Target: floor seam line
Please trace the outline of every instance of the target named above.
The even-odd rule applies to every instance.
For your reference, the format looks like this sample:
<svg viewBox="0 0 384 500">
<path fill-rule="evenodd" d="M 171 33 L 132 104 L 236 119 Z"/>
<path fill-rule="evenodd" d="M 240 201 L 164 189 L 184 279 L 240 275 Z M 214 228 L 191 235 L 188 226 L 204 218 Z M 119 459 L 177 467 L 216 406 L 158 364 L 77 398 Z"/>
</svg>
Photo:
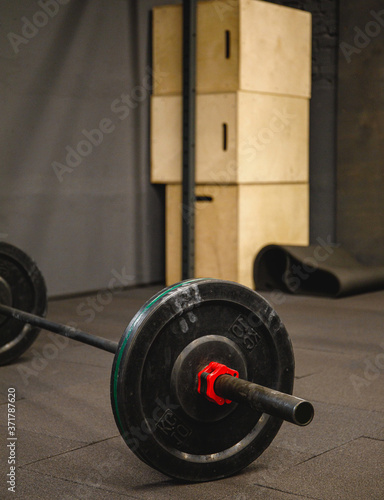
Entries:
<svg viewBox="0 0 384 500">
<path fill-rule="evenodd" d="M 295 464 L 294 467 L 303 464 L 323 455 L 332 451 L 334 451 L 355 441 L 364 436 L 360 435 L 342 443 L 334 447 L 315 455 Z"/>
<path fill-rule="evenodd" d="M 135 500 L 140 500 L 139 497 L 133 496 L 128 496 L 123 493 L 108 489 L 102 488 L 99 486 L 94 486 L 90 484 L 84 482 L 80 482 L 66 478 L 57 476 L 51 474 L 45 473 L 43 473 L 39 471 L 32 470 L 31 472 L 32 472 L 39 475 L 53 479 L 57 479 L 74 485 L 85 486 L 98 490 L 100 489 L 106 492 L 117 494 L 121 496 Z"/>
<path fill-rule="evenodd" d="M 322 500 L 322 499 L 297 493 L 279 489 L 279 488 L 268 485 L 257 483 L 255 483 L 255 485 L 260 486 L 266 488 L 270 490 L 276 491 L 284 493 L 288 493 L 288 494 L 293 496 L 297 496 L 311 500 Z"/>
<path fill-rule="evenodd" d="M 59 457 L 76 451 L 88 448 L 90 446 L 104 442 L 109 440 L 110 439 L 114 439 L 120 435 L 118 434 L 115 436 L 109 437 L 101 440 L 95 441 L 91 443 L 84 443 L 84 445 L 68 450 L 62 452 L 48 457 L 41 458 L 37 460 L 24 464 L 22 465 L 17 468 L 22 469 L 26 467 L 34 464 L 39 463 L 45 460 L 50 460 L 50 459 Z"/>
</svg>

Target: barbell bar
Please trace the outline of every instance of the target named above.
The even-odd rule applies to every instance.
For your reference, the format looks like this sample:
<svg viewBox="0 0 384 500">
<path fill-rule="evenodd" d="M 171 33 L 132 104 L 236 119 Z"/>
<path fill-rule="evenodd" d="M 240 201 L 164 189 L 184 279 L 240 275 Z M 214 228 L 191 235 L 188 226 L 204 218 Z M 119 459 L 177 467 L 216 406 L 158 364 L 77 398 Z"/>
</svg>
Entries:
<svg viewBox="0 0 384 500">
<path fill-rule="evenodd" d="M 116 353 L 118 347 L 118 343 L 83 331 L 68 325 L 60 324 L 21 310 L 6 305 L 0 304 L 0 315 L 15 319 L 19 321 L 51 332 L 83 343 L 111 353 Z"/>
<path fill-rule="evenodd" d="M 314 410 L 312 404 L 294 396 L 283 393 L 228 375 L 220 374 L 214 382 L 214 391 L 218 397 L 224 398 L 229 404 L 233 401 L 246 403 L 251 407 L 300 426 L 308 425 L 313 420 Z M 118 349 L 118 343 L 83 331 L 70 326 L 51 321 L 12 307 L 0 304 L 0 314 L 68 338 L 97 348 L 115 354 Z M 217 399 L 207 398 L 219 404 Z M 202 394 L 207 395 L 202 391 L 198 391 Z"/>
<path fill-rule="evenodd" d="M 244 402 L 252 408 L 259 410 L 299 426 L 306 426 L 312 421 L 314 414 L 314 410 L 313 406 L 310 402 L 294 396 L 276 391 L 269 388 L 227 375 L 222 375 L 215 381 L 215 389 L 216 393 L 226 399 L 240 403 Z"/>
<path fill-rule="evenodd" d="M 34 313 L 44 314 L 46 310 L 46 291 L 43 278 L 35 263 L 21 251 L 9 244 L 0 243 L 0 364 L 8 363 L 20 356 L 36 337 L 36 329 L 40 328 L 115 354 L 111 377 L 111 403 L 116 423 L 123 438 L 134 453 L 146 463 L 171 477 L 191 481 L 206 481 L 234 474 L 256 459 L 272 441 L 284 420 L 300 426 L 308 425 L 313 420 L 314 410 L 312 404 L 292 395 L 294 370 L 293 350 L 287 333 L 278 315 L 259 294 L 237 283 L 208 279 L 199 279 L 182 282 L 161 291 L 144 304 L 132 320 L 118 343 L 48 319 Z M 15 307 L 19 302 L 31 311 Z"/>
</svg>

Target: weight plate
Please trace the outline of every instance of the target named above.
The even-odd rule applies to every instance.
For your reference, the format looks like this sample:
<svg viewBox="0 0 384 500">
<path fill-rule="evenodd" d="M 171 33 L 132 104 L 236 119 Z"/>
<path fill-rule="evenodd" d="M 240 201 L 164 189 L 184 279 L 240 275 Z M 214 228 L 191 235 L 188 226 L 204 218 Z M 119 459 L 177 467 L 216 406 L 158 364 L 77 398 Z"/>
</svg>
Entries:
<svg viewBox="0 0 384 500">
<path fill-rule="evenodd" d="M 47 307 L 46 286 L 41 273 L 31 258 L 22 251 L 14 246 L 0 241 L 0 302 L 5 305 L 9 305 L 21 310 L 40 316 L 45 316 Z M 31 346 L 39 332 L 39 328 L 33 327 L 17 320 L 0 315 L 0 365 L 8 364 L 17 358 Z"/>
<path fill-rule="evenodd" d="M 123 439 L 136 455 L 149 465 L 171 477 L 188 481 L 206 481 L 225 477 L 234 474 L 252 462 L 268 447 L 282 424 L 282 420 L 251 409 L 246 405 L 233 403 L 219 407 L 197 393 L 197 373 L 211 361 L 221 362 L 238 371 L 250 381 L 286 393 L 293 393 L 294 361 L 291 343 L 285 328 L 274 310 L 259 294 L 243 286 L 232 282 L 209 279 L 202 279 L 183 282 L 161 291 L 145 304 L 131 321 L 121 339 L 114 360 L 111 377 L 111 403 L 116 422 Z"/>
</svg>

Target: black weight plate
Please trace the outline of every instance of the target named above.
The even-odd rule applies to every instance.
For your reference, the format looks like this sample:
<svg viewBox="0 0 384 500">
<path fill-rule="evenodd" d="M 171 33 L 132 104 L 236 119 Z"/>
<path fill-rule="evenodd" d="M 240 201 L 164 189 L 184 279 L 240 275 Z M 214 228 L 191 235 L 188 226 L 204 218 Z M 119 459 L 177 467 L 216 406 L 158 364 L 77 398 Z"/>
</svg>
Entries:
<svg viewBox="0 0 384 500">
<path fill-rule="evenodd" d="M 281 426 L 282 420 L 251 409 L 245 405 L 232 403 L 221 408 L 198 395 L 200 404 L 188 403 L 188 394 L 178 395 L 179 386 L 175 381 L 181 372 L 185 378 L 185 359 L 191 363 L 190 400 L 196 399 L 197 375 L 196 370 L 204 367 L 210 361 L 228 363 L 229 357 L 237 365 L 233 367 L 250 381 L 287 393 L 293 393 L 294 361 L 291 343 L 284 326 L 272 307 L 257 293 L 237 283 L 210 279 L 201 279 L 179 283 L 160 292 L 145 304 L 131 321 L 121 339 L 114 360 L 111 377 L 111 400 L 114 416 L 120 432 L 127 444 L 139 458 L 156 469 L 174 478 L 190 481 L 206 481 L 232 475 L 256 459 L 269 445 Z"/>
<path fill-rule="evenodd" d="M 47 307 L 46 286 L 41 273 L 31 258 L 22 251 L 11 244 L 0 242 L 0 300 L 3 305 L 10 305 L 21 310 L 40 316 L 45 316 Z M 33 327 L 17 320 L 0 315 L 0 365 L 7 364 L 19 357 L 22 353 L 26 351 L 36 338 L 39 332 L 39 328 Z"/>
</svg>

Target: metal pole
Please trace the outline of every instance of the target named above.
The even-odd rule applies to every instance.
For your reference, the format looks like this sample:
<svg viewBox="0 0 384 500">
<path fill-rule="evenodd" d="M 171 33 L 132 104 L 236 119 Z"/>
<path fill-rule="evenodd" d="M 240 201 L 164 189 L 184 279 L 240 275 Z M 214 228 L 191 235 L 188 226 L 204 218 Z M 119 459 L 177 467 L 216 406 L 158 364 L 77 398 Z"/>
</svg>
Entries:
<svg viewBox="0 0 384 500">
<path fill-rule="evenodd" d="M 66 337 L 78 341 L 112 353 L 117 353 L 118 344 L 119 343 L 90 334 L 69 326 L 56 323 L 43 318 L 12 307 L 0 304 L 0 314 L 27 323 Z"/>
<path fill-rule="evenodd" d="M 184 0 L 183 5 L 183 139 L 182 190 L 182 279 L 194 278 L 195 214 L 195 106 L 196 58 L 196 18 L 197 4 L 196 0 Z"/>
<path fill-rule="evenodd" d="M 314 414 L 314 410 L 313 405 L 309 402 L 291 395 L 287 394 L 240 379 L 230 375 L 221 375 L 215 380 L 214 388 L 217 395 L 226 399 L 240 403 L 244 402 L 254 409 L 258 410 L 285 420 L 300 426 L 308 425 L 312 421 Z"/>
</svg>

